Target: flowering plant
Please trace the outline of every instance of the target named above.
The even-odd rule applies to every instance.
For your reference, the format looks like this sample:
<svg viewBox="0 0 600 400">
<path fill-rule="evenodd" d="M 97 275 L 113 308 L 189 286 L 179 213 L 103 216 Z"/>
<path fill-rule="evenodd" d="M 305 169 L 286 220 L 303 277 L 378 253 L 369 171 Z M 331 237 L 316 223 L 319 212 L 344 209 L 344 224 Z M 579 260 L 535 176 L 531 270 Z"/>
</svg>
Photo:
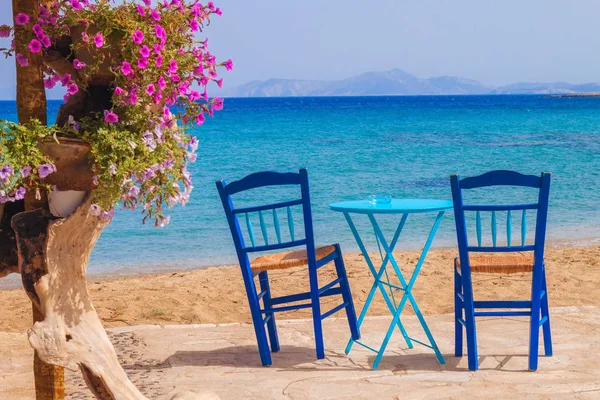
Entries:
<svg viewBox="0 0 600 400">
<path fill-rule="evenodd" d="M 214 15 L 221 15 L 221 10 L 211 2 L 203 5 L 197 0 L 165 0 L 154 5 L 148 0 L 124 0 L 117 3 L 113 0 L 57 0 L 40 9 L 38 17 L 18 13 L 14 22 L 29 35 L 26 46 L 3 49 L 8 55 L 15 55 L 18 68 L 28 67 L 31 53 L 41 53 L 44 64 L 44 85 L 48 90 L 59 84 L 66 88 L 65 101 L 59 112 L 56 125 L 48 127 L 35 120 L 23 125 L 3 121 L 0 125 L 0 203 L 22 199 L 27 191 L 53 190 L 43 179 L 57 169 L 40 149 L 40 143 L 46 140 L 58 140 L 62 137 L 80 138 L 90 145 L 93 158 L 94 188 L 91 212 L 109 215 L 116 204 L 131 210 L 142 206 L 144 219 L 154 219 L 156 225 L 163 225 L 170 220 L 164 213 L 165 207 L 186 203 L 193 187 L 187 165 L 196 159 L 197 140 L 185 130 L 191 125 L 202 125 L 206 117 L 223 108 L 223 99 L 208 97 L 207 88 L 211 81 L 220 88 L 224 79 L 218 79 L 217 66 L 232 70 L 232 61 L 218 62 L 208 49 L 208 39 L 200 41 L 196 36 Z M 14 32 L 14 27 L 0 26 L 0 37 L 10 37 Z"/>
</svg>

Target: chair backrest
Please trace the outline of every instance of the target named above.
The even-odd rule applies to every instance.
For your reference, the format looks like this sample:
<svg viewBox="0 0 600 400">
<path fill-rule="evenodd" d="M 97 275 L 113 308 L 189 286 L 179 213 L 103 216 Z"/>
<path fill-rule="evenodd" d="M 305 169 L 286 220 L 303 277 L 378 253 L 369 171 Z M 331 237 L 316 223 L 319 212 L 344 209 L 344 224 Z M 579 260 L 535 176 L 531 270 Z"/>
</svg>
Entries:
<svg viewBox="0 0 600 400">
<path fill-rule="evenodd" d="M 499 252 L 503 253 L 533 251 L 534 255 L 534 267 L 539 266 L 543 263 L 551 173 L 543 173 L 539 176 L 531 175 L 524 175 L 514 171 L 496 170 L 478 176 L 461 179 L 458 175 L 450 175 L 458 244 L 461 267 L 470 268 L 469 253 L 474 252 Z M 493 187 L 506 186 L 532 188 L 538 190 L 537 202 L 524 204 L 481 205 L 473 204 L 463 204 L 463 190 Z M 482 213 L 491 213 L 491 245 L 484 245 L 482 222 Z M 498 246 L 498 216 L 506 212 L 506 245 Z M 535 227 L 535 235 L 533 242 L 527 239 L 527 216 L 528 210 L 536 210 Z M 477 240 L 476 245 L 469 242 L 466 213 L 474 213 L 474 221 Z M 513 219 L 520 219 L 520 233 L 521 239 L 519 245 L 513 245 Z M 520 214 L 516 218 L 512 218 L 514 213 Z"/>
<path fill-rule="evenodd" d="M 314 268 L 316 259 L 311 208 L 310 201 L 308 175 L 307 170 L 303 168 L 297 173 L 281 173 L 269 171 L 254 173 L 234 182 L 228 183 L 222 180 L 216 183 L 232 235 L 240 266 L 249 268 L 249 253 L 284 249 L 305 245 L 310 266 Z M 270 204 L 235 208 L 232 196 L 253 189 L 289 185 L 299 187 L 299 198 Z M 294 206 L 299 206 L 302 211 L 304 237 L 298 237 L 299 232 L 294 224 L 293 210 Z M 252 222 L 253 217 L 258 217 L 262 239 L 256 235 Z M 287 235 L 284 234 L 285 225 L 280 224 L 280 219 L 287 220 Z M 246 228 L 246 236 L 248 240 L 245 240 L 242 227 Z M 269 236 L 268 230 L 274 231 L 275 235 Z M 272 225 L 267 223 L 272 221 Z"/>
</svg>

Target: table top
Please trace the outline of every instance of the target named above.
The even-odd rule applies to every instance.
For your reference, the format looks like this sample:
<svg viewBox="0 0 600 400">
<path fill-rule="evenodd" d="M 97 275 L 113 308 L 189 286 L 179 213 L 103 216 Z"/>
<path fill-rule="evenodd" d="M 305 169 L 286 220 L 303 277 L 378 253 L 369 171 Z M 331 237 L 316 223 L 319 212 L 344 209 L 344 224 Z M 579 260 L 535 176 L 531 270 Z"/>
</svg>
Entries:
<svg viewBox="0 0 600 400">
<path fill-rule="evenodd" d="M 454 207 L 451 200 L 427 199 L 391 199 L 392 201 L 386 204 L 378 203 L 374 204 L 367 200 L 345 201 L 332 203 L 328 205 L 333 211 L 353 213 L 372 214 L 414 213 L 437 212 L 450 210 Z"/>
</svg>

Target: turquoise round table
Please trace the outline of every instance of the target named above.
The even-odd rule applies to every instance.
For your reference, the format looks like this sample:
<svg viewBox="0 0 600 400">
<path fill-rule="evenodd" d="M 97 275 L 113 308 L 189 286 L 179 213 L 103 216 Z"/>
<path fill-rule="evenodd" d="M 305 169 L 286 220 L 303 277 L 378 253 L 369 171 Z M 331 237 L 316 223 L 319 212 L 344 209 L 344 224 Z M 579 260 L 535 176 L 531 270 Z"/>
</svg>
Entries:
<svg viewBox="0 0 600 400">
<path fill-rule="evenodd" d="M 369 268 L 374 278 L 374 282 L 358 319 L 358 324 L 360 328 L 375 294 L 379 291 L 382 295 L 393 317 L 385 337 L 379 349 L 370 346 L 358 340 L 350 339 L 346 349 L 346 355 L 350 352 L 352 345 L 356 343 L 376 353 L 373 368 L 377 368 L 396 326 L 398 327 L 404 338 L 408 347 L 413 349 L 413 342 L 417 343 L 432 349 L 435 353 L 440 363 L 445 364 L 445 361 L 412 294 L 412 290 L 445 212 L 453 208 L 452 202 L 448 200 L 426 199 L 393 199 L 386 203 L 374 203 L 367 200 L 347 201 L 328 204 L 332 210 L 343 213 Z M 394 258 L 393 251 L 399 239 L 409 215 L 417 213 L 437 213 L 436 217 L 421 254 L 409 279 L 405 279 L 398 264 Z M 376 269 L 369 255 L 350 214 L 361 214 L 367 216 L 373 228 L 378 245 L 385 254 L 381 253 L 382 263 L 380 267 Z M 407 301 L 410 303 L 421 325 L 429 343 L 421 341 L 409 336 L 401 321 L 400 317 Z M 401 216 L 400 220 L 391 241 L 387 241 L 377 221 L 376 216 L 381 214 L 397 214 Z M 393 284 L 390 280 L 387 268 L 388 263 L 392 265 L 393 270 L 400 284 Z M 402 297 L 399 303 L 395 299 L 394 291 L 402 291 Z"/>
</svg>

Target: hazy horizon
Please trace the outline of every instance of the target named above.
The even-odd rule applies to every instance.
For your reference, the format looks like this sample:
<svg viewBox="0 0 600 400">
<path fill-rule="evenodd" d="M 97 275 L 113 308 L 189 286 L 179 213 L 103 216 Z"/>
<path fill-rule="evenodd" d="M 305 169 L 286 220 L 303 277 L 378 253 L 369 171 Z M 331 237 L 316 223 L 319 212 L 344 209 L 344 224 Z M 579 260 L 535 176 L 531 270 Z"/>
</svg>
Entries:
<svg viewBox="0 0 600 400">
<path fill-rule="evenodd" d="M 474 80 L 493 87 L 520 82 L 568 82 L 574 84 L 600 82 L 600 53 L 593 51 L 600 36 L 600 25 L 595 20 L 600 8 L 600 3 L 593 0 L 583 0 L 568 4 L 560 0 L 532 0 L 528 2 L 509 0 L 502 2 L 474 0 L 439 0 L 407 1 L 381 0 L 374 4 L 342 0 L 290 2 L 263 0 L 259 2 L 243 2 L 232 0 L 214 0 L 223 10 L 223 16 L 215 18 L 204 30 L 210 41 L 210 49 L 221 61 L 230 58 L 234 61 L 234 70 L 224 74 L 226 90 L 251 81 L 272 79 L 340 80 L 371 71 L 386 71 L 399 68 L 420 78 L 455 76 Z M 15 99 L 15 59 L 0 59 L 0 72 L 5 78 L 0 84 L 0 99 Z M 0 23 L 12 23 L 11 2 L 0 4 Z M 62 90 L 49 92 L 49 98 L 62 98 Z M 217 95 L 225 92 L 214 88 L 210 94 Z"/>
</svg>

